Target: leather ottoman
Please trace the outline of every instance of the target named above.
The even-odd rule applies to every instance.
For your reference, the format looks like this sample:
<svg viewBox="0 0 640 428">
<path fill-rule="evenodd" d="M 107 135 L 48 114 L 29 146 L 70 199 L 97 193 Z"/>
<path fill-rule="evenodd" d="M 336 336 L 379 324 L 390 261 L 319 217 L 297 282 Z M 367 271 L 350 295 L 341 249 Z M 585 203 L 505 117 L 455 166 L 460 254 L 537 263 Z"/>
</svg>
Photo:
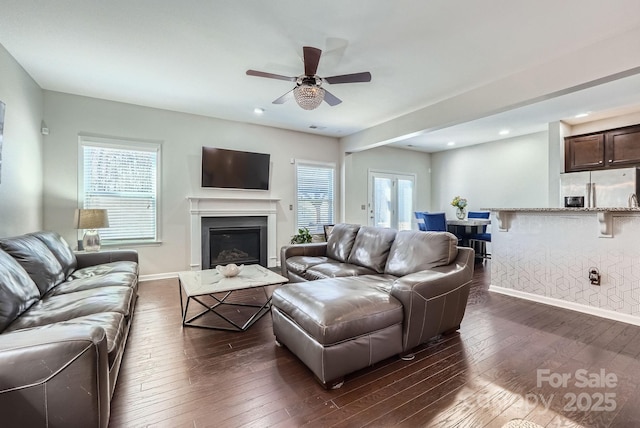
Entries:
<svg viewBox="0 0 640 428">
<path fill-rule="evenodd" d="M 273 327 L 277 342 L 283 343 L 306 364 L 325 387 L 331 388 L 340 386 L 345 375 L 402 352 L 403 305 L 390 294 L 389 290 L 396 277 L 391 275 L 365 275 L 356 277 L 333 278 L 301 283 L 290 284 L 274 291 L 272 302 Z"/>
</svg>

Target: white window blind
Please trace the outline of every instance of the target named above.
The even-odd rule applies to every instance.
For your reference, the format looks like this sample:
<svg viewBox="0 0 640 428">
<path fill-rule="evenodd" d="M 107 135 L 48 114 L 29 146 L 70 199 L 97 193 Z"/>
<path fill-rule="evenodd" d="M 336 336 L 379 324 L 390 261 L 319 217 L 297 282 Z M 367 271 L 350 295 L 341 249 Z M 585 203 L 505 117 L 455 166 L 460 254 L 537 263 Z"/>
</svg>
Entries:
<svg viewBox="0 0 640 428">
<path fill-rule="evenodd" d="M 81 140 L 82 156 L 82 171 L 81 199 L 83 208 L 92 209 L 108 209 L 109 228 L 101 229 L 100 233 L 103 243 L 114 242 L 158 241 L 158 173 L 160 144 L 115 141 L 111 143 L 104 141 Z"/>
<path fill-rule="evenodd" d="M 334 195 L 335 167 L 331 165 L 304 163 L 296 163 L 297 212 L 297 228 L 307 227 L 311 233 L 323 233 L 323 225 L 334 223 Z"/>
</svg>

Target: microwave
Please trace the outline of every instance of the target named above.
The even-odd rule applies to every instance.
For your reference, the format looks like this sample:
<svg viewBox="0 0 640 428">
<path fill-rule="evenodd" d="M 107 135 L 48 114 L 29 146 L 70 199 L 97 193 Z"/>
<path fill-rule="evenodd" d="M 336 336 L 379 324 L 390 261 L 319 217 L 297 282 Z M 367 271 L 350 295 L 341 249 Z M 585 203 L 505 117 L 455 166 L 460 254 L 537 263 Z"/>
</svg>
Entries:
<svg viewBox="0 0 640 428">
<path fill-rule="evenodd" d="M 565 207 L 574 208 L 583 208 L 584 206 L 584 196 L 568 196 L 564 197 L 564 205 Z"/>
</svg>

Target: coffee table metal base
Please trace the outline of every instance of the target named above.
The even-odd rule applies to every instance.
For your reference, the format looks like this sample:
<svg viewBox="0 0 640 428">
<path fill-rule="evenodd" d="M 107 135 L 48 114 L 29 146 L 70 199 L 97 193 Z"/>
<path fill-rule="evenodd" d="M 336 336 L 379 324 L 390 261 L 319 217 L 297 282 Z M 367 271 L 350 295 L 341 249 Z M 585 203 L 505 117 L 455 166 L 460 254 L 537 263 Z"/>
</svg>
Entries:
<svg viewBox="0 0 640 428">
<path fill-rule="evenodd" d="M 184 304 L 183 294 L 181 285 L 179 285 L 180 289 L 180 299 L 182 314 L 182 322 L 183 326 L 197 327 L 211 329 L 243 332 L 249 328 L 270 310 L 271 306 L 271 298 L 268 296 L 264 287 L 262 287 L 267 301 L 263 305 L 245 303 L 227 302 L 233 291 L 227 291 L 221 299 L 212 293 L 207 295 L 217 302 L 211 305 L 201 300 L 201 296 L 187 296 Z M 255 308 L 257 310 L 251 314 L 247 321 L 241 325 L 216 310 L 225 306 L 233 306 Z M 209 313 L 214 314 L 225 322 L 227 326 L 217 326 L 195 323 L 196 320 Z M 194 301 L 206 309 L 196 314 L 187 318 L 188 309 L 191 301 Z"/>
<path fill-rule="evenodd" d="M 267 287 L 287 283 L 289 279 L 269 269 L 257 264 L 244 266 L 235 277 L 225 277 L 216 269 L 196 271 L 178 272 L 182 325 L 220 330 L 245 331 L 271 309 L 271 298 L 268 294 Z M 239 291 L 248 292 L 252 299 L 248 301 L 243 298 L 231 300 L 232 294 Z M 253 300 L 260 287 L 264 294 L 264 300 Z M 197 305 L 192 309 L 192 301 Z M 247 291 L 255 289 L 254 294 Z M 238 310 L 241 306 L 245 311 Z"/>
</svg>

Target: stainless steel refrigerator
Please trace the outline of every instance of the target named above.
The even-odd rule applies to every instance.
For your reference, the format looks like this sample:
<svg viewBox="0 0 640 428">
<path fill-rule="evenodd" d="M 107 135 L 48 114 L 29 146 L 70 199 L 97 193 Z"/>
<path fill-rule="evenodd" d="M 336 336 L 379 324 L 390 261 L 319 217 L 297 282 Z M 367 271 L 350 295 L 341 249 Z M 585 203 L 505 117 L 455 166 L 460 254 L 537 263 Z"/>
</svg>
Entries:
<svg viewBox="0 0 640 428">
<path fill-rule="evenodd" d="M 637 196 L 640 189 L 640 168 L 627 168 L 567 173 L 560 174 L 561 195 L 560 206 L 565 206 L 565 197 L 583 196 L 584 200 L 584 207 L 617 207 L 628 207 L 635 204 L 634 200 Z"/>
</svg>

